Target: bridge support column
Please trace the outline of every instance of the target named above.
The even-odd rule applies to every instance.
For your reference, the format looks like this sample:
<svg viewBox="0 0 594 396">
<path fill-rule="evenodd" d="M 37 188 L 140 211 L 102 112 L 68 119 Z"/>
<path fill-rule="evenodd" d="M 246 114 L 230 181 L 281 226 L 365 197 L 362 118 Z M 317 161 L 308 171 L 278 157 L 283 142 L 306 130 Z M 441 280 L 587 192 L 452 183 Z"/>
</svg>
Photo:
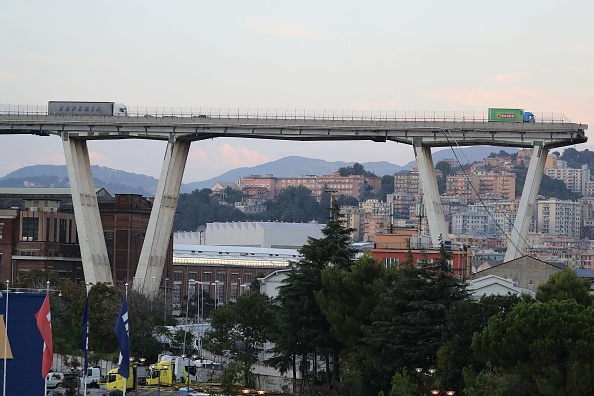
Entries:
<svg viewBox="0 0 594 396">
<path fill-rule="evenodd" d="M 413 142 L 413 147 L 415 151 L 416 160 L 419 172 L 420 183 L 423 191 L 423 199 L 427 215 L 432 243 L 434 246 L 438 246 L 440 235 L 443 240 L 448 239 L 448 227 L 445 221 L 443 209 L 440 198 L 430 147 L 422 146 L 422 139 L 415 138 Z"/>
<path fill-rule="evenodd" d="M 70 185 L 78 235 L 85 281 L 95 284 L 99 282 L 113 283 L 112 275 L 109 262 L 97 200 L 91 169 L 86 140 L 69 139 L 68 135 L 63 135 L 63 144 Z"/>
<path fill-rule="evenodd" d="M 145 238 L 139 260 L 135 280 L 133 285 L 134 289 L 148 296 L 158 291 L 166 259 L 167 250 L 169 246 L 175 213 L 179 196 L 179 191 L 190 146 L 190 141 L 169 141 L 166 151 L 159 182 Z"/>
<path fill-rule="evenodd" d="M 504 262 L 510 261 L 524 255 L 527 247 L 527 237 L 533 213 L 534 206 L 541 182 L 544 169 L 549 150 L 543 147 L 542 142 L 535 142 L 522 194 L 510 238 L 507 245 L 507 250 L 504 258 Z"/>
</svg>

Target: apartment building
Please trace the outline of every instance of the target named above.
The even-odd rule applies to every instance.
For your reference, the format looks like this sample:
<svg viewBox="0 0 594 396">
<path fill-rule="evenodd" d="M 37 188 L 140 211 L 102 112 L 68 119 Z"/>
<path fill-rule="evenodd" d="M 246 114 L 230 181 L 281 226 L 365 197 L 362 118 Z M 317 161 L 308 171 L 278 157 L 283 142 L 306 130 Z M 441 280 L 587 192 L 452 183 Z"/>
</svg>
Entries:
<svg viewBox="0 0 594 396">
<path fill-rule="evenodd" d="M 546 200 L 541 200 L 537 202 L 537 220 L 536 227 L 538 232 L 555 236 L 574 239 L 579 239 L 582 225 L 583 203 L 566 200 L 550 199 Z"/>
<path fill-rule="evenodd" d="M 453 175 L 447 176 L 446 181 L 446 194 L 449 196 L 459 196 L 472 202 L 476 202 L 480 189 L 480 180 L 478 176 L 473 173 L 469 173 L 462 171 L 460 171 Z"/>
<path fill-rule="evenodd" d="M 404 193 L 409 194 L 413 196 L 419 196 L 422 192 L 420 184 L 419 175 L 418 171 L 400 171 L 394 175 L 394 193 Z"/>
<path fill-rule="evenodd" d="M 579 169 L 575 169 L 564 166 L 565 167 L 545 168 L 544 173 L 548 176 L 554 179 L 563 181 L 567 188 L 572 191 L 584 195 L 588 195 L 594 188 L 594 183 L 591 183 L 591 173 L 586 164 Z"/>
<path fill-rule="evenodd" d="M 492 194 L 500 196 L 502 200 L 511 201 L 515 200 L 516 194 L 515 195 L 516 177 L 514 173 L 509 172 L 504 168 L 496 168 L 490 171 L 486 171 L 483 167 L 483 169 L 478 169 L 475 174 L 479 177 L 479 194 L 482 195 L 493 195 Z"/>
<path fill-rule="evenodd" d="M 244 178 L 242 183 L 244 193 L 254 197 L 272 199 L 279 195 L 282 190 L 291 187 L 304 187 L 312 191 L 312 195 L 319 203 L 323 194 L 327 191 L 331 190 L 334 194 L 354 197 L 359 200 L 363 199 L 367 194 L 372 194 L 378 192 L 381 188 L 381 178 L 377 177 L 368 177 L 361 175 L 340 176 L 338 172 L 333 174 L 320 176 L 312 175 L 300 175 L 296 177 L 288 178 L 275 177 L 270 174 L 264 176 L 254 175 Z"/>
</svg>

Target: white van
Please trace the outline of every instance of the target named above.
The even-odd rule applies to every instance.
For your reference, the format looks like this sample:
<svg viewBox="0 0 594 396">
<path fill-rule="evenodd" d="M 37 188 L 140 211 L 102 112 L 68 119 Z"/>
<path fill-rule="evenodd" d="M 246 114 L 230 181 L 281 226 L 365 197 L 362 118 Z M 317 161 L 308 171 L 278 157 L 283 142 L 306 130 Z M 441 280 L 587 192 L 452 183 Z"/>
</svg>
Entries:
<svg viewBox="0 0 594 396">
<path fill-rule="evenodd" d="M 58 384 L 63 382 L 64 380 L 64 374 L 60 372 L 49 372 L 46 377 L 47 388 L 50 389 L 55 388 L 59 385 Z"/>
</svg>

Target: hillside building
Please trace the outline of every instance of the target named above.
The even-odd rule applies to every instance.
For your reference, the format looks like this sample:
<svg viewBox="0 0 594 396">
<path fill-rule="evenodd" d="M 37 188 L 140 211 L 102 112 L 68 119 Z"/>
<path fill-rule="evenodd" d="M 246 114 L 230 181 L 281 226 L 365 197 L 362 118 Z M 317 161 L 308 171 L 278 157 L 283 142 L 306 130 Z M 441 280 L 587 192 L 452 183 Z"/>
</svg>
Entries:
<svg viewBox="0 0 594 396">
<path fill-rule="evenodd" d="M 363 199 L 368 194 L 372 194 L 378 192 L 381 188 L 381 178 L 377 177 L 368 177 L 361 175 L 340 176 L 337 172 L 332 174 L 319 176 L 313 175 L 300 175 L 296 177 L 286 178 L 274 177 L 271 173 L 265 176 L 255 175 L 244 178 L 242 184 L 244 193 L 254 198 L 273 199 L 280 195 L 281 191 L 290 187 L 304 187 L 310 190 L 317 202 L 320 202 L 323 194 L 328 190 L 332 190 L 336 195 L 352 196 L 359 200 Z"/>
</svg>

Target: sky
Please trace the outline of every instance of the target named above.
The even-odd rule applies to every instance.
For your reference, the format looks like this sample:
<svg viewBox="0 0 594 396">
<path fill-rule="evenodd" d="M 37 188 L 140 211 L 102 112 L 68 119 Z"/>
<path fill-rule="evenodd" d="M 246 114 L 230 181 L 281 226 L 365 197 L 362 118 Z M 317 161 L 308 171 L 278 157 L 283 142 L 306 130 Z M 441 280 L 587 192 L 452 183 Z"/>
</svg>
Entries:
<svg viewBox="0 0 594 396">
<path fill-rule="evenodd" d="M 172 1 L 135 0 L 98 2 L 29 0 L 4 2 L 0 16 L 0 36 L 4 38 L 0 54 L 0 104 L 45 105 L 51 100 L 112 101 L 124 103 L 130 108 L 261 109 L 265 111 L 314 109 L 318 111 L 371 111 L 484 112 L 490 107 L 522 108 L 540 114 L 564 115 L 569 121 L 590 124 L 589 137 L 594 129 L 594 1 L 502 0 L 495 2 L 471 0 L 367 1 L 331 0 Z M 184 175 L 183 183 L 209 179 L 236 167 L 253 166 L 292 155 L 336 161 L 386 161 L 402 166 L 415 158 L 412 148 L 404 144 L 364 142 L 295 142 L 221 138 L 192 144 Z M 165 142 L 127 140 L 88 142 L 92 164 L 158 177 L 165 149 Z M 29 164 L 65 164 L 62 145 L 59 137 L 0 136 L 0 177 Z M 594 140 L 574 148 L 593 149 Z"/>
</svg>

